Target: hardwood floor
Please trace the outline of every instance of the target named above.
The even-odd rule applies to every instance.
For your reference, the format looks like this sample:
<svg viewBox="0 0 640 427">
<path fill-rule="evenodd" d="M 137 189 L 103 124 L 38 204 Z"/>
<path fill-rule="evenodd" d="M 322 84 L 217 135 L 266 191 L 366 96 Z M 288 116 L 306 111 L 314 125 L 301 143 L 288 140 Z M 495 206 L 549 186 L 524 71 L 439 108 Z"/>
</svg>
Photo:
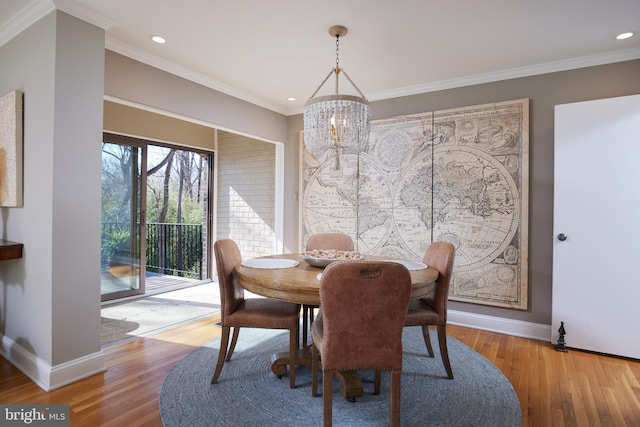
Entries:
<svg viewBox="0 0 640 427">
<path fill-rule="evenodd" d="M 550 343 L 449 325 L 448 334 L 467 344 L 495 364 L 511 382 L 520 400 L 524 426 L 640 426 L 640 361 L 611 357 L 569 349 L 568 353 L 556 352 Z M 196 347 L 218 336 L 221 329 L 213 325 L 218 316 L 213 316 L 148 337 L 136 339 L 104 348 L 108 371 L 48 393 L 44 392 L 3 358 L 0 359 L 0 404 L 21 403 L 29 404 L 68 403 L 71 409 L 71 426 L 161 426 L 157 402 L 163 380 L 173 365 Z M 454 374 L 456 370 L 465 368 L 453 366 Z"/>
</svg>

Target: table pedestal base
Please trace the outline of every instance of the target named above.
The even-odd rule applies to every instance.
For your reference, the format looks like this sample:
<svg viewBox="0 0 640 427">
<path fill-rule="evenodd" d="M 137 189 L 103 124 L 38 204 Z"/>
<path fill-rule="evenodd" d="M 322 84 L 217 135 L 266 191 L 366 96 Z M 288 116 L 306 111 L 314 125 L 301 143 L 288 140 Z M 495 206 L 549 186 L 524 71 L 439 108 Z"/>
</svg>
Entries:
<svg viewBox="0 0 640 427">
<path fill-rule="evenodd" d="M 343 371 L 334 373 L 340 382 L 340 391 L 343 397 L 352 401 L 354 401 L 356 397 L 361 397 L 363 394 L 363 388 L 362 381 L 357 371 Z"/>
<path fill-rule="evenodd" d="M 287 373 L 289 362 L 289 353 L 284 351 L 273 354 L 271 358 L 272 360 L 272 364 L 271 368 L 273 373 L 279 377 L 283 376 Z M 301 348 L 296 351 L 296 365 L 311 366 L 311 350 L 308 346 L 304 348 Z"/>
<path fill-rule="evenodd" d="M 362 381 L 357 371 L 345 371 L 341 372 L 335 372 L 336 376 L 340 382 L 340 391 L 343 397 L 347 399 L 352 400 L 363 395 L 363 390 Z M 284 376 L 287 372 L 289 361 L 289 352 L 280 352 L 272 355 L 272 372 L 279 377 Z M 296 365 L 311 366 L 312 362 L 311 355 L 311 347 L 305 347 L 297 350 L 296 355 Z"/>
</svg>

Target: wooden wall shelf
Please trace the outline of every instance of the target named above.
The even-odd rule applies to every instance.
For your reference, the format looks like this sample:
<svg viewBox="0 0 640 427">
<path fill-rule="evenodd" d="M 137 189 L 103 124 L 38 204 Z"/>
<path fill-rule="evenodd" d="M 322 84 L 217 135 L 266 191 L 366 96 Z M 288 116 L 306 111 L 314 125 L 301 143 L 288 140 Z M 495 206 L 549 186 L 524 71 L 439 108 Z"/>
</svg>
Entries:
<svg viewBox="0 0 640 427">
<path fill-rule="evenodd" d="M 6 260 L 17 259 L 22 258 L 23 254 L 23 244 L 5 240 L 0 239 L 0 261 Z"/>
</svg>

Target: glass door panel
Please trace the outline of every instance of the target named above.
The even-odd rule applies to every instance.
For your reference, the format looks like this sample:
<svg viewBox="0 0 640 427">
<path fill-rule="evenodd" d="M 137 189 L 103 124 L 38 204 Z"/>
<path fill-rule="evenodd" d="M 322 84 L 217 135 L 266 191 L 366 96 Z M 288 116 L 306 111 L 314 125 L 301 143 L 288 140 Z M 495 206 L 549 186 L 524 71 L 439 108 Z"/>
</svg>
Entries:
<svg viewBox="0 0 640 427">
<path fill-rule="evenodd" d="M 144 269 L 145 261 L 141 243 L 145 237 L 144 218 L 144 196 L 141 190 L 146 168 L 145 147 L 103 142 L 102 157 L 102 203 L 101 220 L 102 224 L 101 261 L 101 295 L 103 301 L 145 293 Z"/>
<path fill-rule="evenodd" d="M 163 276 L 166 282 L 168 276 L 179 278 L 198 280 L 206 280 L 210 278 L 209 270 L 206 259 L 208 235 L 209 214 L 208 203 L 210 166 L 211 154 L 172 147 L 149 145 L 148 150 L 146 227 L 147 233 L 146 246 L 148 287 L 154 286 L 158 276 Z"/>
</svg>

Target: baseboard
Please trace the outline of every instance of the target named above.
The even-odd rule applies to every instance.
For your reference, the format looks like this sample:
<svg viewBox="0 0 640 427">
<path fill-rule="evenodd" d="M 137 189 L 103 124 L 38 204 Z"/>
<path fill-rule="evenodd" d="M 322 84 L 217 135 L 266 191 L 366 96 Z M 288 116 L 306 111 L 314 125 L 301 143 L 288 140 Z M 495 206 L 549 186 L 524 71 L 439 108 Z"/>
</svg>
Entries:
<svg viewBox="0 0 640 427">
<path fill-rule="evenodd" d="M 448 324 L 478 329 L 515 336 L 545 341 L 550 341 L 551 333 L 551 325 L 538 324 L 534 323 L 477 314 L 452 310 L 448 310 L 448 316 L 447 320 Z"/>
<path fill-rule="evenodd" d="M 92 375 L 106 371 L 104 355 L 101 351 L 61 364 L 53 366 L 47 363 L 37 356 L 6 336 L 2 336 L 1 341 L 0 354 L 25 375 L 45 391 L 51 391 Z"/>
</svg>

